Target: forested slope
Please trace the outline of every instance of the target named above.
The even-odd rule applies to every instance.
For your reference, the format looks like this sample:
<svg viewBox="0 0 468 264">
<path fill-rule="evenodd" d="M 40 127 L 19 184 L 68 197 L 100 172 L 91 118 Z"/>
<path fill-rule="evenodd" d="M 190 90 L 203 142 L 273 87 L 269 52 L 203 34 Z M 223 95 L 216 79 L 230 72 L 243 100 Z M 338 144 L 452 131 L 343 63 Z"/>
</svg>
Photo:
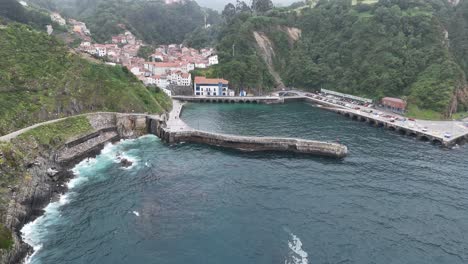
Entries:
<svg viewBox="0 0 468 264">
<path fill-rule="evenodd" d="M 171 100 L 161 93 L 155 93 L 150 91 L 125 68 L 118 66 L 114 67 L 90 62 L 70 52 L 65 45 L 54 38 L 20 24 L 11 24 L 4 28 L 0 28 L 0 102 L 0 135 L 16 130 L 41 121 L 85 112 L 104 111 L 133 112 L 147 112 L 158 113 L 164 110 L 161 105 L 168 107 L 167 101 Z"/>
<path fill-rule="evenodd" d="M 442 115 L 447 117 L 458 111 L 467 111 L 468 94 L 466 80 L 468 40 L 467 21 L 467 1 L 463 1 L 457 6 L 453 6 L 444 0 L 421 1 L 417 0 L 382 0 L 373 5 L 361 4 L 353 5 L 351 0 L 338 0 L 334 1 L 321 1 L 313 8 L 303 8 L 299 12 L 288 10 L 273 10 L 261 16 L 243 13 L 229 17 L 225 16 L 227 30 L 223 32 L 218 46 L 220 59 L 224 63 L 216 73 L 235 80 L 237 76 L 249 76 L 251 67 L 264 69 L 264 63 L 258 61 L 259 46 L 252 39 L 251 34 L 259 32 L 268 37 L 273 46 L 275 71 L 279 72 L 286 86 L 312 90 L 325 88 L 377 99 L 387 96 L 406 98 L 409 103 L 410 114 L 423 115 L 436 117 Z M 234 83 L 238 88 L 253 87 L 260 91 L 275 88 L 270 78 L 263 71 L 259 71 L 255 82 Z M 301 38 L 292 46 L 284 31 L 284 26 L 296 27 L 302 30 Z M 233 55 L 232 43 L 240 47 L 241 53 Z M 243 67 L 238 66 L 251 63 L 255 66 Z"/>
<path fill-rule="evenodd" d="M 167 5 L 162 1 L 130 0 L 30 0 L 39 5 L 45 7 L 51 7 L 66 16 L 76 18 L 86 22 L 93 35 L 94 39 L 99 42 L 110 40 L 110 37 L 123 31 L 121 24 L 148 43 L 153 44 L 181 43 L 188 37 L 199 37 L 189 35 L 196 30 L 200 34 L 205 34 L 204 38 L 209 38 L 202 44 L 209 43 L 214 37 L 213 32 L 217 28 L 212 28 L 208 30 L 204 30 L 206 16 L 206 24 L 217 25 L 221 19 L 218 13 L 210 9 L 200 7 L 195 1 L 189 0 L 180 3 Z"/>
</svg>

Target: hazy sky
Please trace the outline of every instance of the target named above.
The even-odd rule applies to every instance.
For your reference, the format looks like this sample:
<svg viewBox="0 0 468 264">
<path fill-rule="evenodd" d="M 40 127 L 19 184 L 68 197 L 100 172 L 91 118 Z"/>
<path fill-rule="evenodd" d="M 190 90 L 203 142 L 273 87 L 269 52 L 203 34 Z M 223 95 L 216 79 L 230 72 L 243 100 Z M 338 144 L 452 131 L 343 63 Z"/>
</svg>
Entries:
<svg viewBox="0 0 468 264">
<path fill-rule="evenodd" d="M 236 0 L 195 0 L 202 6 L 207 7 L 219 10 L 222 10 L 226 4 L 231 2 L 235 4 Z M 300 0 L 273 0 L 274 4 L 277 5 L 287 5 Z M 251 0 L 243 0 L 247 3 L 250 4 Z"/>
</svg>

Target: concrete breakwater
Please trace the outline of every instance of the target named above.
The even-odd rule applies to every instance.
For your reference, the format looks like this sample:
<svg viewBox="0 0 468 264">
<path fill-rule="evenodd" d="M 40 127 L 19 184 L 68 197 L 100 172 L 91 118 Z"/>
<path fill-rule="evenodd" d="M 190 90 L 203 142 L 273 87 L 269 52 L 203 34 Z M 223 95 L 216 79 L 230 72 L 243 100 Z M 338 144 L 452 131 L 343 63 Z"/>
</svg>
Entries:
<svg viewBox="0 0 468 264">
<path fill-rule="evenodd" d="M 346 146 L 336 143 L 324 142 L 300 139 L 292 138 L 260 137 L 252 137 L 213 133 L 197 130 L 175 131 L 170 131 L 166 132 L 165 130 L 160 137 L 166 142 L 171 143 L 188 142 L 201 143 L 210 145 L 235 149 L 248 152 L 269 151 L 275 151 L 290 152 L 308 154 L 338 158 L 342 158 L 346 157 L 348 151 Z"/>
<path fill-rule="evenodd" d="M 277 151 L 301 153 L 315 155 L 332 157 L 337 158 L 342 158 L 346 157 L 348 150 L 346 146 L 337 143 L 308 140 L 293 138 L 261 137 L 243 136 L 231 135 L 202 131 L 193 129 L 179 118 L 183 108 L 183 103 L 177 100 L 173 100 L 173 110 L 161 120 L 160 118 L 150 121 L 150 133 L 154 134 L 161 138 L 165 142 L 169 143 L 190 142 L 199 143 L 251 152 L 256 151 Z"/>
</svg>

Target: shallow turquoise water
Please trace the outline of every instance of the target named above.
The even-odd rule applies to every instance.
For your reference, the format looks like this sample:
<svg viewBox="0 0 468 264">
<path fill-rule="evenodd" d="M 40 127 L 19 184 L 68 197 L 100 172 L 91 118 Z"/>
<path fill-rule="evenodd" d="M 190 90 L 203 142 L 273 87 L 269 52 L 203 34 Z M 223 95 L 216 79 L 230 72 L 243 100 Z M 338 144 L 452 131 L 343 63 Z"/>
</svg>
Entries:
<svg viewBox="0 0 468 264">
<path fill-rule="evenodd" d="M 184 110 L 183 119 L 196 128 L 235 134 L 289 136 L 334 141 L 338 140 L 349 146 L 350 156 L 344 160 L 277 153 L 245 153 L 193 144 L 165 145 L 152 135 L 106 147 L 101 155 L 76 167 L 77 178 L 70 183 L 70 191 L 58 202 L 48 206 L 46 215 L 24 229 L 26 239 L 38 249 L 29 262 L 37 263 L 468 263 L 468 148 L 446 150 L 361 123 L 300 103 L 283 105 L 263 105 L 189 104 Z M 118 152 L 135 160 L 135 166 L 122 170 L 115 159 Z"/>
</svg>

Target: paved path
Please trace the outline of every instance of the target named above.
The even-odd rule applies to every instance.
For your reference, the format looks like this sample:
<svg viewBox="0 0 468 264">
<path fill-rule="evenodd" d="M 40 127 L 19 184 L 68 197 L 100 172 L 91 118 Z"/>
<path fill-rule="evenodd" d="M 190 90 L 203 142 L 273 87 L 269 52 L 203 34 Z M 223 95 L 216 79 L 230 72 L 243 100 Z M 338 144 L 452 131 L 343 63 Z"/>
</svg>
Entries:
<svg viewBox="0 0 468 264">
<path fill-rule="evenodd" d="M 47 121 L 36 124 L 11 133 L 0 137 L 0 141 L 4 141 L 8 142 L 20 135 L 29 131 L 35 128 L 45 125 L 55 123 L 66 119 L 69 117 L 64 117 L 66 118 L 63 118 Z"/>
<path fill-rule="evenodd" d="M 190 127 L 180 118 L 182 110 L 184 103 L 183 103 L 178 100 L 173 100 L 173 107 L 166 122 L 166 124 L 167 128 L 171 131 L 189 131 L 194 130 Z"/>
<path fill-rule="evenodd" d="M 86 116 L 98 114 L 119 114 L 121 113 L 109 112 L 96 112 L 92 113 L 80 114 L 78 115 L 65 117 L 63 118 L 46 121 L 39 123 L 33 125 L 13 132 L 9 134 L 0 137 L 0 141 L 8 142 L 22 134 L 27 132 L 35 128 L 65 120 L 69 118 L 82 116 Z M 136 113 L 125 113 L 125 115 L 144 115 L 146 114 Z"/>
</svg>

